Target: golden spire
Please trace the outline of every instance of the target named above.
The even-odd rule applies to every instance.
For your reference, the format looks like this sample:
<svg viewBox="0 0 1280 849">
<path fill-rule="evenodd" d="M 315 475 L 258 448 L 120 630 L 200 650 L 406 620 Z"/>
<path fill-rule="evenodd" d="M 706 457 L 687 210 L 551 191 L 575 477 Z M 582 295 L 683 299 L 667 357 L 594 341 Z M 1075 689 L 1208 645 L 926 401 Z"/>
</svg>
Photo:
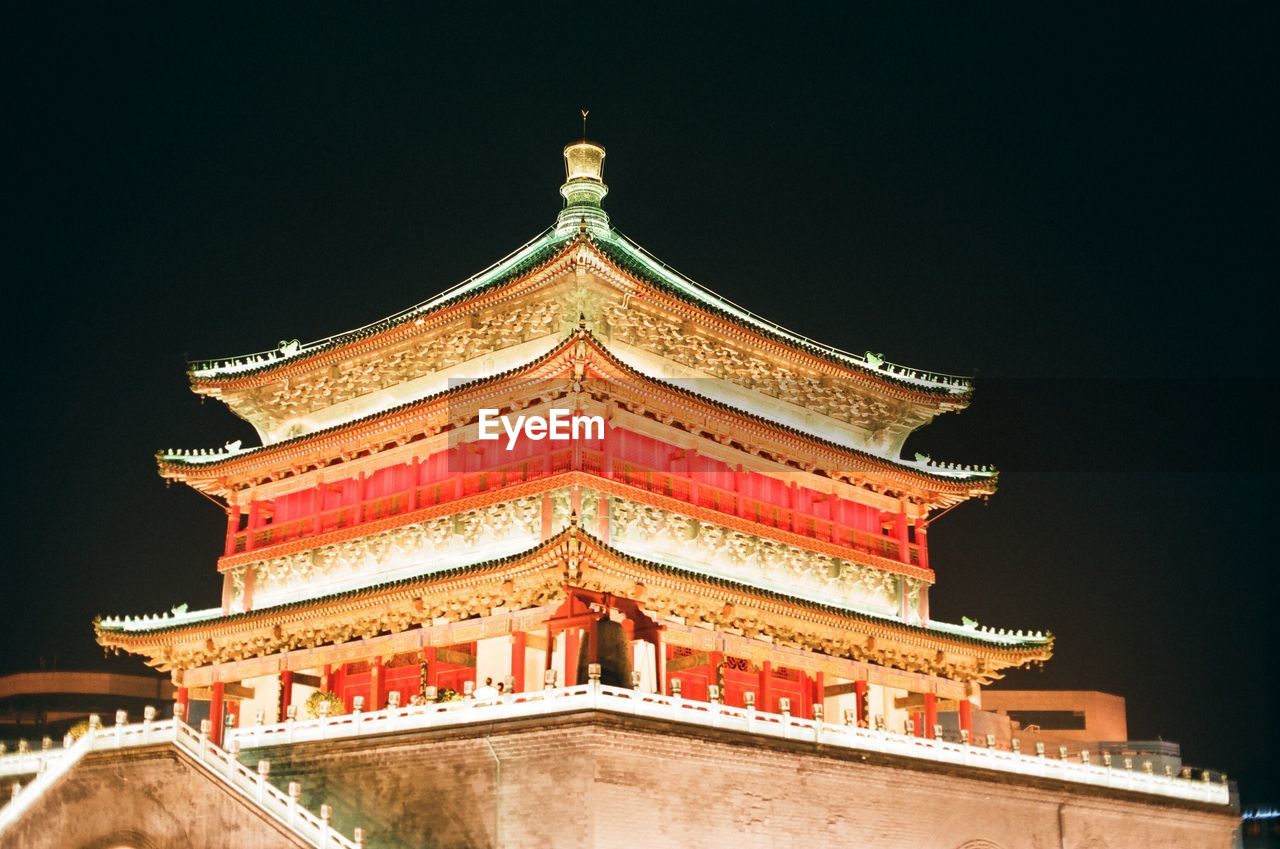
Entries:
<svg viewBox="0 0 1280 849">
<path fill-rule="evenodd" d="M 603 165 L 605 150 L 603 146 L 586 140 L 588 109 L 579 109 L 582 120 L 582 140 L 566 145 L 564 152 L 566 180 L 560 191 L 565 200 L 565 205 L 557 219 L 557 232 L 562 235 L 585 228 L 603 233 L 609 232 L 608 216 L 599 205 L 609 190 L 603 181 Z"/>
</svg>

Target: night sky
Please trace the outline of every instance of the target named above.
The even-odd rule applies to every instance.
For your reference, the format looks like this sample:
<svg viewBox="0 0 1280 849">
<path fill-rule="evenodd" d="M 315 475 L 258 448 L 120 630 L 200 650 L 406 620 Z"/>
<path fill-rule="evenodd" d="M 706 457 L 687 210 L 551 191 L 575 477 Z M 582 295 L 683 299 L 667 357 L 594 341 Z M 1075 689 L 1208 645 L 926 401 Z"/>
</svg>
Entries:
<svg viewBox="0 0 1280 849">
<path fill-rule="evenodd" d="M 618 228 L 696 281 L 798 332 L 851 351 L 873 350 L 913 367 L 978 376 L 974 405 L 913 435 L 906 452 L 1002 468 L 1000 491 L 988 506 L 964 504 L 931 528 L 935 618 L 1055 632 L 1058 652 L 1043 670 L 1009 675 L 1015 687 L 1099 689 L 1127 697 L 1131 738 L 1179 740 L 1188 763 L 1224 769 L 1240 780 L 1245 803 L 1280 802 L 1276 765 L 1276 424 L 1276 20 L 1260 6 L 1115 9 L 869 6 L 843 18 L 728 3 L 622 15 L 588 4 L 547 7 L 519 21 L 485 4 L 455 4 L 446 11 L 331 13 L 310 5 L 193 18 L 72 14 L 8 22 L 8 169 L 5 541 L 0 670 L 102 666 L 92 616 L 216 605 L 223 514 L 195 491 L 164 485 L 154 470 L 155 449 L 257 442 L 248 426 L 187 390 L 183 358 L 240 354 L 348 329 L 404 308 L 469 276 L 548 226 L 560 207 L 561 147 L 579 133 L 578 108 L 591 108 L 590 136 L 607 146 L 605 206 Z"/>
</svg>

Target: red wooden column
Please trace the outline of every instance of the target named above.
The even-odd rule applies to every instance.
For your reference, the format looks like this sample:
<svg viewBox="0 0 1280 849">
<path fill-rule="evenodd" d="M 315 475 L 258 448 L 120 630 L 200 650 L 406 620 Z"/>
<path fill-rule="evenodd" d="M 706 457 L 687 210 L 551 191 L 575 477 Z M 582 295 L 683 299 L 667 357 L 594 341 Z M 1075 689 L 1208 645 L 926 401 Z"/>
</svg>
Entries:
<svg viewBox="0 0 1280 849">
<path fill-rule="evenodd" d="M 669 684 L 667 680 L 666 645 L 663 635 L 664 631 L 659 630 L 657 635 L 656 648 L 656 667 L 658 682 L 656 690 L 659 694 L 667 695 L 669 692 Z"/>
<path fill-rule="evenodd" d="M 239 530 L 240 516 L 240 510 L 233 500 L 226 508 L 228 522 L 224 550 L 224 555 L 229 556 L 235 553 L 235 537 Z"/>
<path fill-rule="evenodd" d="M 460 442 L 455 447 L 448 449 L 449 457 L 447 468 L 452 476 L 453 488 L 453 499 L 461 498 L 464 493 L 464 478 L 466 471 L 466 460 L 465 443 Z M 446 500 L 442 493 L 442 500 Z"/>
<path fill-rule="evenodd" d="M 527 637 L 525 632 L 520 631 L 512 634 L 511 653 L 511 673 L 513 681 L 513 692 L 518 693 L 525 691 L 525 658 Z"/>
<path fill-rule="evenodd" d="M 855 705 L 855 716 L 857 727 L 866 728 L 870 725 L 868 713 L 868 695 L 869 685 L 867 681 L 863 680 L 854 681 Z"/>
<path fill-rule="evenodd" d="M 769 712 L 774 711 L 770 700 L 771 696 L 771 685 L 772 671 L 771 662 L 766 660 L 761 663 L 759 691 L 757 702 L 759 709 Z"/>
<path fill-rule="evenodd" d="M 280 715 L 277 721 L 284 721 L 287 716 L 288 710 L 292 703 L 293 678 L 294 674 L 292 670 L 283 670 L 280 674 Z"/>
<path fill-rule="evenodd" d="M 545 541 L 551 538 L 553 526 L 554 510 L 551 492 L 543 493 L 541 519 L 541 540 Z M 549 456 L 546 461 L 550 463 Z M 547 668 L 551 668 L 548 664 Z"/>
<path fill-rule="evenodd" d="M 384 670 L 383 661 L 380 656 L 375 656 L 370 662 L 369 706 L 367 710 L 376 711 L 382 708 Z"/>
<path fill-rule="evenodd" d="M 601 474 L 605 479 L 613 479 L 614 442 L 616 438 L 613 434 L 614 428 L 611 416 L 605 422 L 602 444 Z"/>
<path fill-rule="evenodd" d="M 411 472 L 411 487 L 408 500 L 406 507 L 406 512 L 412 512 L 419 508 L 419 485 L 421 474 L 421 470 L 422 460 L 420 456 L 414 456 L 410 464 Z"/>
<path fill-rule="evenodd" d="M 959 725 L 961 730 L 966 731 L 972 736 L 972 704 L 967 698 L 960 700 L 958 704 L 959 720 Z"/>
<path fill-rule="evenodd" d="M 597 506 L 597 535 L 607 546 L 610 542 L 611 528 L 609 502 L 607 495 L 601 494 L 598 499 Z"/>
<path fill-rule="evenodd" d="M 332 668 L 330 664 L 325 664 L 321 676 L 321 684 L 320 691 L 327 693 L 332 692 Z"/>
<path fill-rule="evenodd" d="M 187 687 L 183 686 L 178 688 L 176 694 L 176 704 L 181 706 L 181 712 L 184 722 L 190 724 L 189 713 L 189 691 Z"/>
<path fill-rule="evenodd" d="M 364 522 L 365 511 L 366 487 L 366 473 L 362 471 L 358 474 L 357 481 L 357 500 L 354 517 L 354 524 L 360 524 Z"/>
<path fill-rule="evenodd" d="M 929 568 L 927 541 L 927 528 L 922 520 L 917 520 L 915 536 L 918 553 L 919 565 L 923 568 Z"/>
<path fill-rule="evenodd" d="M 937 696 L 931 692 L 924 695 L 924 712 L 925 732 L 922 736 L 932 739 L 934 736 L 934 728 L 938 721 Z"/>
<path fill-rule="evenodd" d="M 245 549 L 246 551 L 255 549 L 255 533 L 258 528 L 260 520 L 260 503 L 256 498 L 250 501 L 246 531 L 246 540 Z"/>
<path fill-rule="evenodd" d="M 420 684 L 424 689 L 428 686 L 434 686 L 434 679 L 436 659 L 436 648 L 432 646 L 427 646 L 422 649 L 422 660 L 425 665 L 426 676 L 425 680 Z"/>
<path fill-rule="evenodd" d="M 544 672 L 553 669 L 553 663 L 555 644 L 555 636 L 552 632 L 549 623 L 546 629 L 546 646 L 544 668 Z M 543 682 L 538 682 L 540 687 Z"/>
<path fill-rule="evenodd" d="M 311 534 L 318 534 L 322 532 L 323 528 L 323 517 L 326 487 L 322 477 L 317 479 L 313 495 L 312 526 Z"/>
<path fill-rule="evenodd" d="M 688 478 L 688 482 L 689 502 L 697 506 L 699 502 L 699 486 L 696 471 L 696 462 L 697 454 L 696 449 L 691 448 L 686 450 L 684 458 L 684 471 Z"/>
<path fill-rule="evenodd" d="M 599 663 L 599 658 L 598 633 L 597 620 L 593 619 L 587 624 L 588 644 L 588 661 L 590 664 Z"/>
<path fill-rule="evenodd" d="M 245 572 L 243 592 L 241 603 L 244 612 L 249 612 L 252 608 L 252 600 L 254 591 L 256 584 L 256 569 L 252 568 L 247 568 Z"/>
<path fill-rule="evenodd" d="M 718 651 L 709 652 L 708 675 L 708 685 L 720 686 L 720 676 L 719 671 L 723 661 L 723 653 Z M 721 692 L 720 697 L 723 703 L 725 693 Z"/>
<path fill-rule="evenodd" d="M 581 440 L 572 438 L 570 448 L 570 466 L 572 470 L 579 471 L 583 469 L 583 458 Z M 582 415 L 582 410 L 576 409 L 571 412 L 570 419 L 571 437 L 573 433 L 572 425 L 574 421 Z"/>
<path fill-rule="evenodd" d="M 914 725 L 914 732 L 916 737 L 924 737 L 924 721 L 925 715 L 923 711 L 916 711 L 911 714 L 912 721 Z"/>
<path fill-rule="evenodd" d="M 211 729 L 210 738 L 215 744 L 220 745 L 222 741 L 224 706 L 224 682 L 214 682 L 211 687 L 210 713 Z"/>
<path fill-rule="evenodd" d="M 905 500 L 901 500 L 895 528 L 899 549 L 899 558 L 902 563 L 910 563 L 910 558 L 907 517 L 905 510 L 906 509 Z"/>
<path fill-rule="evenodd" d="M 813 693 L 811 701 L 813 706 L 823 706 L 825 711 L 825 689 L 824 674 L 821 670 L 814 673 L 813 682 Z M 810 710 L 810 718 L 816 718 L 816 711 Z"/>
<path fill-rule="evenodd" d="M 564 680 L 564 686 L 575 686 L 577 682 L 576 678 L 580 637 L 577 628 L 570 628 L 564 631 L 565 642 L 564 663 L 565 667 Z"/>
</svg>

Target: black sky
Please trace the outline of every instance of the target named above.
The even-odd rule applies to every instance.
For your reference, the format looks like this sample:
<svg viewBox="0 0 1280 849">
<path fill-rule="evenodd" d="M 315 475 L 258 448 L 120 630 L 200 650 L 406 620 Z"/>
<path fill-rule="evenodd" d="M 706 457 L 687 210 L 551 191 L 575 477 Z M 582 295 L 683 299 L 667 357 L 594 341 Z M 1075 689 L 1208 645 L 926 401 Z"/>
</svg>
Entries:
<svg viewBox="0 0 1280 849">
<path fill-rule="evenodd" d="M 907 447 L 944 459 L 1001 466 L 1001 491 L 987 507 L 966 504 L 932 531 L 935 617 L 1054 631 L 1059 649 L 1044 671 L 1009 676 L 1015 686 L 1102 689 L 1128 698 L 1132 738 L 1180 740 L 1187 762 L 1221 767 L 1241 780 L 1245 802 L 1280 801 L 1277 781 L 1275 463 L 1276 19 L 1262 4 L 1112 9 L 873 5 L 824 15 L 798 5 L 721 4 L 614 11 L 588 4 L 541 8 L 518 19 L 489 4 L 334 12 L 312 5 L 175 16 L 174 9 L 8 21 L 7 414 L 6 540 L 0 670 L 100 665 L 91 617 L 217 603 L 221 514 L 198 494 L 160 482 L 151 456 L 158 447 L 208 447 L 253 434 L 216 403 L 201 404 L 185 387 L 183 357 L 231 355 L 326 335 L 393 313 L 476 272 L 550 224 L 559 207 L 560 147 L 577 133 L 577 108 L 591 108 L 591 136 L 606 144 L 607 208 L 619 228 L 677 268 L 739 303 L 807 335 L 853 351 L 880 350 L 899 363 L 979 376 L 973 409 L 925 428 Z"/>
</svg>

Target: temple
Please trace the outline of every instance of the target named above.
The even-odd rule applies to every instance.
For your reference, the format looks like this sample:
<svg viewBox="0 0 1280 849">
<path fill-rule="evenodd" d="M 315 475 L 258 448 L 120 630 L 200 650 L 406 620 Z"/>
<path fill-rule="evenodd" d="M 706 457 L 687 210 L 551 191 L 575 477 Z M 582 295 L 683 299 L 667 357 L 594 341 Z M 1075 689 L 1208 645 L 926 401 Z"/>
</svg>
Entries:
<svg viewBox="0 0 1280 849">
<path fill-rule="evenodd" d="M 712 845 L 759 822 L 745 787 L 776 796 L 777 780 L 758 773 L 760 757 L 842 787 L 861 780 L 868 810 L 905 809 L 873 794 L 899 794 L 927 834 L 949 821 L 948 795 L 1035 784 L 1014 806 L 1084 793 L 1119 793 L 1106 814 L 1121 835 L 1155 805 L 1184 805 L 1187 833 L 1221 833 L 1226 787 L 1215 781 L 1103 764 L 1084 752 L 1030 755 L 982 725 L 982 689 L 1005 673 L 1050 659 L 1052 635 L 934 620 L 929 605 L 938 570 L 928 548 L 931 516 L 997 489 L 993 468 L 902 457 L 906 437 L 935 417 L 969 405 L 971 382 L 825 346 L 769 322 L 674 271 L 615 229 L 603 207 L 605 148 L 583 139 L 565 147 L 564 206 L 552 227 L 464 283 L 380 322 L 314 342 L 285 341 L 272 351 L 191 363 L 193 391 L 221 402 L 256 429 L 261 444 L 158 452 L 159 473 L 226 506 L 219 607 L 97 619 L 98 643 L 171 674 L 178 705 L 165 733 L 198 765 L 228 748 L 212 770 L 294 827 L 298 801 L 342 801 L 309 827 L 368 826 L 378 845 L 610 845 L 609 828 L 662 843 L 697 820 L 708 828 L 685 845 Z M 793 802 L 809 823 L 884 830 L 830 795 L 804 791 Z M 329 798 L 290 791 L 276 803 L 267 786 L 280 774 L 321 780 Z M 238 778 L 240 751 L 272 754 L 277 766 Z M 641 794 L 662 816 L 629 823 L 618 813 Z M 747 800 L 713 816 L 698 787 L 723 780 L 710 798 Z M 1010 808 L 1010 833 L 1040 833 L 1051 825 L 1022 823 Z M 901 841 L 876 845 L 925 846 L 900 821 Z M 591 792 L 602 802 L 584 810 L 574 800 Z M 383 774 L 401 775 L 392 802 Z M 532 786 L 566 788 L 563 794 L 524 793 Z"/>
<path fill-rule="evenodd" d="M 555 226 L 463 285 L 374 325 L 306 345 L 288 342 L 274 352 L 192 364 L 193 390 L 221 401 L 258 430 L 262 446 L 159 453 L 160 473 L 228 504 L 221 608 L 153 617 L 101 619 L 98 640 L 172 672 L 181 701 L 208 700 L 216 740 L 226 715 L 242 725 L 261 715 L 275 721 L 316 688 L 339 695 L 346 710 L 383 708 L 394 692 L 402 705 L 434 688 L 461 692 L 489 679 L 519 693 L 547 682 L 578 684 L 582 664 L 601 661 L 599 624 L 616 623 L 627 646 L 608 666 L 627 667 L 619 685 L 774 711 L 784 702 L 799 717 L 855 711 L 857 722 L 932 736 L 945 713 L 965 732 L 982 684 L 1051 655 L 1051 637 L 937 622 L 928 611 L 935 576 L 926 544 L 930 511 L 993 494 L 998 476 L 990 469 L 899 458 L 904 438 L 934 417 L 969 404 L 969 381 L 842 353 L 766 322 L 675 273 L 613 228 L 602 209 L 604 148 L 586 141 L 566 147 L 565 206 Z M 479 440 L 477 416 L 481 408 L 534 417 L 556 408 L 604 421 L 603 432 L 572 439 Z"/>
</svg>

